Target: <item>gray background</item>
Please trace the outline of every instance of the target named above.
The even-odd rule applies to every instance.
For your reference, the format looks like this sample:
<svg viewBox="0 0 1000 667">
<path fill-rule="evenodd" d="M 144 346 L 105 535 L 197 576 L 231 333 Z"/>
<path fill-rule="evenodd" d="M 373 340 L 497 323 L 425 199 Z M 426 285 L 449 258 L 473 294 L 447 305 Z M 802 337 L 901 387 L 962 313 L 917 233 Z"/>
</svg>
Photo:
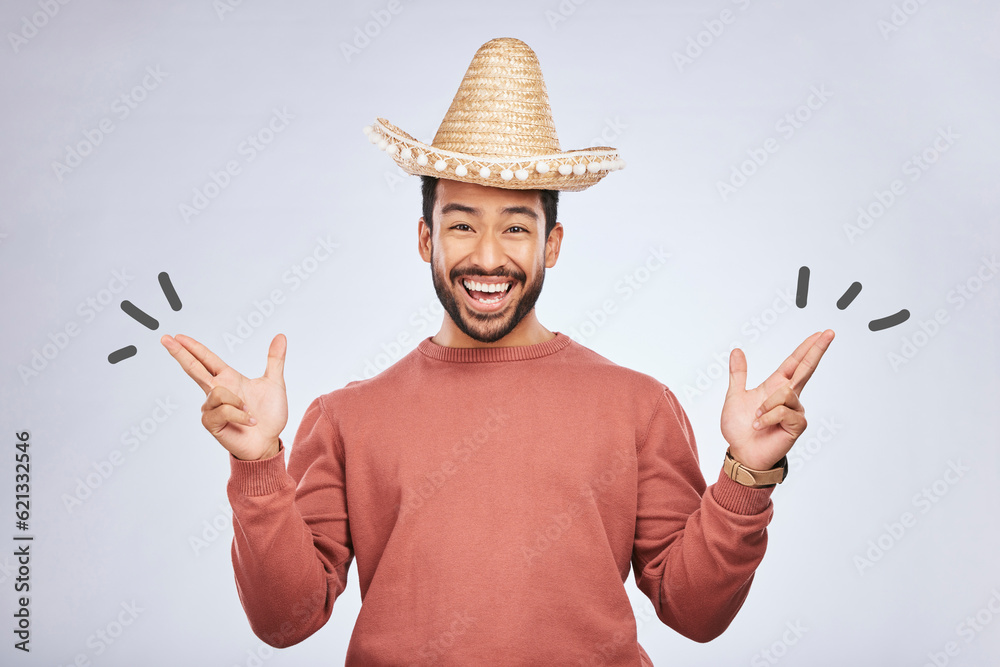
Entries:
<svg viewBox="0 0 1000 667">
<path fill-rule="evenodd" d="M 807 334 L 830 326 L 838 336 L 803 396 L 811 426 L 792 452 L 792 475 L 777 491 L 769 547 L 747 602 L 727 633 L 706 646 L 684 639 L 659 622 L 629 578 L 641 642 L 657 665 L 923 665 L 985 665 L 1000 657 L 998 538 L 997 298 L 1000 5 L 996 2 L 612 2 L 596 0 L 469 2 L 160 2 L 15 0 L 0 8 L 4 153 L 0 191 L 0 282 L 3 286 L 2 501 L 0 612 L 12 627 L 14 431 L 31 430 L 32 652 L 15 651 L 9 629 L 0 652 L 2 664 L 66 665 L 81 657 L 95 665 L 341 665 L 360 602 L 354 570 L 327 626 L 299 646 L 273 652 L 250 632 L 232 581 L 226 454 L 199 424 L 203 394 L 157 342 L 162 333 L 192 334 L 248 376 L 262 373 L 269 339 L 280 331 L 288 336 L 289 439 L 310 400 L 401 356 L 441 326 L 429 271 L 416 252 L 419 185 L 367 142 L 360 129 L 381 115 L 424 141 L 431 139 L 476 48 L 495 36 L 515 36 L 532 45 L 541 60 L 563 149 L 611 143 L 629 163 L 587 192 L 563 195 L 564 245 L 536 308 L 541 321 L 618 363 L 651 374 L 674 388 L 694 423 L 706 478 L 715 480 L 725 448 L 717 423 L 727 383 L 719 363 L 736 343 L 747 352 L 751 385 L 762 381 Z M 231 159 L 241 170 L 196 216 L 180 213 Z M 778 148 L 732 193 L 718 190 L 770 138 Z M 293 116 L 252 161 L 240 146 L 267 127 L 276 110 Z M 808 305 L 804 310 L 785 305 L 802 264 L 813 269 Z M 159 331 L 147 331 L 117 308 L 127 298 L 161 320 Z M 185 306 L 172 313 L 155 280 L 167 270 Z M 123 603 L 142 610 L 110 645 L 96 633 L 113 632 Z M 862 230 L 858 207 L 875 210 L 897 179 L 900 195 Z M 874 334 L 867 322 L 909 308 L 909 322 Z M 855 279 L 865 287 L 850 309 L 839 311 L 835 301 Z M 255 310 L 263 310 L 246 341 L 226 341 Z M 112 366 L 106 355 L 132 343 L 137 356 Z M 320 238 L 339 245 L 325 261 L 311 261 Z M 671 254 L 666 264 L 646 272 L 651 247 Z M 67 172 L 67 150 L 97 143 Z M 313 270 L 296 285 L 294 266 Z M 927 151 L 926 171 L 912 161 Z M 798 128 L 781 119 L 799 113 Z"/>
</svg>

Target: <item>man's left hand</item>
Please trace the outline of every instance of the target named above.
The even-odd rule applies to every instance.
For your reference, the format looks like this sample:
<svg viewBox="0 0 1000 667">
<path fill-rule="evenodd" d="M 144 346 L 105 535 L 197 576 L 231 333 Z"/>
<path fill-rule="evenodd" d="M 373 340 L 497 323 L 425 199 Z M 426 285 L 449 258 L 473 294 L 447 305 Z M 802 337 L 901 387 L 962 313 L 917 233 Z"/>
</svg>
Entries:
<svg viewBox="0 0 1000 667">
<path fill-rule="evenodd" d="M 835 336 L 832 329 L 810 335 L 760 386 L 750 390 L 746 389 L 747 364 L 745 356 L 738 347 L 730 355 L 730 381 L 721 416 L 722 435 L 730 445 L 730 453 L 736 461 L 751 469 L 766 470 L 773 468 L 785 456 L 807 425 L 799 395 Z"/>
</svg>

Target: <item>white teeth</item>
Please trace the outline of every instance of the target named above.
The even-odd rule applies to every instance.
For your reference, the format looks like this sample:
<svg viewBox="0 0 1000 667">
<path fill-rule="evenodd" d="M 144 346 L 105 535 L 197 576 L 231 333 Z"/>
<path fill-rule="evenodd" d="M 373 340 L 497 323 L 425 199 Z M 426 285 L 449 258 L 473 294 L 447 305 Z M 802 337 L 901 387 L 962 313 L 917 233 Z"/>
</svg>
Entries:
<svg viewBox="0 0 1000 667">
<path fill-rule="evenodd" d="M 474 281 L 464 280 L 463 284 L 470 290 L 490 293 L 495 292 L 505 292 L 510 287 L 511 283 L 490 284 L 480 283 Z"/>
<path fill-rule="evenodd" d="M 499 302 L 503 297 L 495 297 L 497 298 L 489 299 L 490 300 L 480 298 L 478 299 L 477 300 L 485 304 L 491 304 Z"/>
</svg>

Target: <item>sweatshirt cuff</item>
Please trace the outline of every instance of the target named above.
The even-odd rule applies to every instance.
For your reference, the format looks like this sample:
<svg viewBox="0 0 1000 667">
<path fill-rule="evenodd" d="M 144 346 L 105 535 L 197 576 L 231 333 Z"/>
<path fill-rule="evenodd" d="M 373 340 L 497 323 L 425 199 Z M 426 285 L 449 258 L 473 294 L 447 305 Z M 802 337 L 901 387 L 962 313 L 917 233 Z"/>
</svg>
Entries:
<svg viewBox="0 0 1000 667">
<path fill-rule="evenodd" d="M 284 456 L 285 449 L 279 437 L 279 452 L 274 456 L 266 459 L 254 460 L 241 460 L 230 454 L 231 473 L 229 483 L 230 488 L 245 496 L 261 496 L 273 493 L 284 487 L 291 479 L 286 471 Z"/>
<path fill-rule="evenodd" d="M 742 485 L 728 477 L 724 471 L 720 471 L 719 479 L 712 487 L 712 494 L 717 503 L 725 509 L 737 514 L 746 515 L 758 514 L 767 509 L 771 502 L 770 498 L 775 488 L 753 488 Z"/>
</svg>

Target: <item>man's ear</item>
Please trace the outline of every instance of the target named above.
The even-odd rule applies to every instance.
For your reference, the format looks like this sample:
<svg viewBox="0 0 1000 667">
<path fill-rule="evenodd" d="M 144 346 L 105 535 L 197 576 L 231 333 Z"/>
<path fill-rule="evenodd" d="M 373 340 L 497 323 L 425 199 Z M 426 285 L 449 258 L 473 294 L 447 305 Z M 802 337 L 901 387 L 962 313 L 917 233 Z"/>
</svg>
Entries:
<svg viewBox="0 0 1000 667">
<path fill-rule="evenodd" d="M 562 224 L 557 222 L 549 234 L 546 241 L 545 252 L 545 268 L 551 268 L 555 265 L 558 258 L 564 233 L 564 229 Z"/>
<path fill-rule="evenodd" d="M 418 250 L 422 259 L 426 262 L 430 264 L 431 246 L 431 230 L 425 222 L 424 218 L 420 217 L 418 221 Z"/>
</svg>

